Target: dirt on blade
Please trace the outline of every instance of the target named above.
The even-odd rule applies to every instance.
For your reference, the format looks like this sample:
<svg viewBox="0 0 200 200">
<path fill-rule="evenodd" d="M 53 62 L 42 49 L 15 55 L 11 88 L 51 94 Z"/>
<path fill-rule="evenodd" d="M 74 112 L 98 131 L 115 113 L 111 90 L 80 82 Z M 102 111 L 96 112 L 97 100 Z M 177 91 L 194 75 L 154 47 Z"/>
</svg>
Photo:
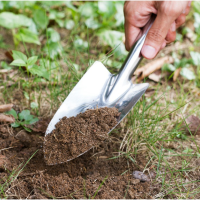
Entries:
<svg viewBox="0 0 200 200">
<path fill-rule="evenodd" d="M 120 115 L 119 111 L 115 108 L 108 108 L 103 108 L 88 110 L 86 112 L 78 114 L 76 117 L 67 118 L 67 117 L 62 118 L 55 126 L 56 127 L 51 133 L 46 136 L 44 144 L 45 160 L 48 165 L 62 163 L 75 158 L 81 154 L 87 151 L 93 147 L 99 145 L 103 141 L 108 138 L 108 133 L 113 127 L 117 125 L 117 119 Z"/>
</svg>

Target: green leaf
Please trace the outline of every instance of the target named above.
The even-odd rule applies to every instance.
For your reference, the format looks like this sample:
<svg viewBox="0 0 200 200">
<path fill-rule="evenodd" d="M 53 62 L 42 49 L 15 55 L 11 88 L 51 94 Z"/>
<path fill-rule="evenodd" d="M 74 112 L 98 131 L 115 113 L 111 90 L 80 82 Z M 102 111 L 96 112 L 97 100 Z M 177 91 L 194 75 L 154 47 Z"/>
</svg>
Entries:
<svg viewBox="0 0 200 200">
<path fill-rule="evenodd" d="M 52 20 L 55 20 L 57 15 L 57 11 L 56 10 L 52 10 L 52 8 L 49 12 L 49 14 L 48 18 Z"/>
<path fill-rule="evenodd" d="M 193 60 L 194 65 L 200 66 L 200 53 L 196 52 L 190 52 L 190 54 Z"/>
<path fill-rule="evenodd" d="M 8 62 L 2 61 L 1 62 L 1 67 L 4 69 L 11 70 L 13 68 L 11 66 L 6 63 Z"/>
<path fill-rule="evenodd" d="M 26 131 L 31 132 L 31 129 L 27 128 L 29 127 L 24 126 L 23 127 Z"/>
<path fill-rule="evenodd" d="M 30 114 L 30 111 L 28 110 L 23 110 L 19 115 L 19 119 L 21 120 L 25 120 L 25 121 L 29 118 Z"/>
<path fill-rule="evenodd" d="M 51 59 L 54 59 L 61 54 L 63 50 L 61 45 L 59 43 L 55 42 L 51 42 L 45 46 L 44 50 Z"/>
<path fill-rule="evenodd" d="M 6 114 L 10 114 L 11 115 L 16 119 L 18 118 L 17 115 L 16 111 L 14 109 L 10 109 L 12 110 L 6 112 Z"/>
<path fill-rule="evenodd" d="M 60 6 L 64 4 L 66 2 L 64 1 L 42 1 L 42 4 L 50 7 L 55 6 Z"/>
<path fill-rule="evenodd" d="M 31 65 L 35 64 L 38 58 L 38 56 L 34 56 L 30 57 L 27 61 L 27 65 Z"/>
<path fill-rule="evenodd" d="M 77 12 L 77 8 L 73 5 L 71 1 L 65 1 L 65 3 L 67 7 L 68 8 L 75 12 Z"/>
<path fill-rule="evenodd" d="M 92 16 L 91 18 L 88 18 L 85 22 L 85 23 L 87 27 L 92 29 L 96 29 L 100 27 L 100 25 L 97 20 L 94 20 Z"/>
<path fill-rule="evenodd" d="M 19 66 L 26 66 L 26 64 L 23 60 L 19 59 L 16 60 L 15 60 L 11 63 L 10 64 L 10 65 Z"/>
<path fill-rule="evenodd" d="M 11 12 L 3 12 L 1 13 L 0 14 L 0 26 L 2 26 L 9 29 L 19 28 L 20 27 L 25 26 L 27 27 L 31 25 L 31 19 L 27 17 L 24 15 L 19 14 L 19 15 L 14 14 Z"/>
<path fill-rule="evenodd" d="M 12 55 L 14 59 L 15 60 L 20 59 L 24 61 L 25 63 L 27 60 L 27 56 L 21 52 L 13 50 L 12 51 Z"/>
<path fill-rule="evenodd" d="M 115 3 L 115 7 L 117 11 L 116 15 L 115 13 L 116 24 L 114 25 L 119 26 L 124 24 L 124 16 L 123 9 L 124 5 L 123 4 L 125 3 L 121 2 L 117 2 Z"/>
<path fill-rule="evenodd" d="M 110 16 L 113 15 L 115 10 L 114 9 L 114 2 L 110 1 L 98 1 L 98 11 L 103 14 L 106 15 Z"/>
<path fill-rule="evenodd" d="M 15 128 L 20 126 L 22 124 L 18 122 L 15 122 L 10 125 Z"/>
<path fill-rule="evenodd" d="M 73 28 L 75 24 L 73 20 L 65 20 L 64 25 L 65 28 L 69 30 L 73 29 Z"/>
<path fill-rule="evenodd" d="M 194 13 L 194 20 L 195 18 L 194 26 L 197 30 L 198 29 L 200 28 L 200 13 Z"/>
<path fill-rule="evenodd" d="M 162 67 L 162 71 L 167 71 L 172 72 L 176 70 L 175 66 L 174 65 L 165 63 Z"/>
<path fill-rule="evenodd" d="M 78 49 L 79 48 L 84 48 L 82 49 L 88 48 L 88 42 L 83 40 L 77 36 L 75 40 L 74 39 L 74 43 L 73 43 L 76 48 Z"/>
<path fill-rule="evenodd" d="M 193 151 L 193 149 L 191 149 L 187 147 L 187 148 L 182 152 L 186 154 L 194 152 Z"/>
<path fill-rule="evenodd" d="M 195 12 L 199 12 L 200 10 L 200 2 L 198 1 L 193 1 L 192 6 Z"/>
<path fill-rule="evenodd" d="M 29 98 L 29 94 L 25 91 L 24 90 L 24 95 L 27 100 L 31 99 Z"/>
<path fill-rule="evenodd" d="M 36 123 L 39 119 L 35 117 L 36 118 L 30 119 L 32 120 L 27 121 L 27 124 L 32 124 Z"/>
<path fill-rule="evenodd" d="M 82 4 L 79 8 L 79 13 L 83 16 L 87 17 L 96 16 L 97 14 L 97 8 L 96 8 L 94 3 L 89 2 Z"/>
<path fill-rule="evenodd" d="M 189 80 L 194 80 L 195 79 L 195 75 L 194 72 L 193 72 L 187 68 L 185 66 L 183 69 L 182 67 L 180 74 L 184 77 Z"/>
<path fill-rule="evenodd" d="M 34 66 L 29 69 L 30 73 L 36 75 L 46 78 L 48 81 L 49 79 L 49 73 L 48 72 L 43 66 L 33 65 Z"/>
<path fill-rule="evenodd" d="M 63 12 L 57 12 L 56 17 L 59 18 L 64 18 L 65 17 L 65 13 Z"/>
<path fill-rule="evenodd" d="M 49 37 L 49 38 L 52 42 L 56 42 L 60 41 L 60 36 L 58 32 L 51 28 L 48 28 L 47 30 L 47 34 Z"/>
<path fill-rule="evenodd" d="M 39 45 L 40 45 L 40 42 L 38 36 L 34 33 L 27 29 L 23 28 L 21 28 L 15 36 L 19 41 L 23 41 L 29 43 L 33 43 Z"/>
<path fill-rule="evenodd" d="M 22 123 L 25 124 L 26 124 L 34 118 L 34 116 L 30 114 L 28 115 L 27 116 L 24 122 Z"/>
<path fill-rule="evenodd" d="M 38 104 L 34 102 L 31 102 L 31 108 L 34 109 L 38 108 Z"/>
<path fill-rule="evenodd" d="M 60 19 L 58 19 L 54 20 L 58 23 L 59 27 L 64 27 L 64 20 Z"/>
<path fill-rule="evenodd" d="M 126 56 L 128 52 L 125 49 L 125 45 L 124 47 L 123 41 L 124 33 L 118 31 L 110 30 L 103 30 L 98 33 L 98 35 L 100 38 L 103 44 L 111 46 L 114 50 L 115 48 L 114 52 L 115 56 L 119 58 L 120 59 L 124 58 L 124 56 Z"/>
<path fill-rule="evenodd" d="M 4 5 L 0 0 L 0 10 L 3 10 L 4 9 Z"/>
<path fill-rule="evenodd" d="M 33 33 L 38 34 L 38 32 L 36 26 L 36 25 L 32 19 L 31 18 L 31 23 L 28 27 L 29 30 Z"/>
<path fill-rule="evenodd" d="M 48 18 L 46 14 L 46 11 L 43 9 L 36 9 L 33 14 L 33 18 L 37 26 L 41 28 L 43 30 L 47 27 L 48 23 L 49 23 Z"/>
<path fill-rule="evenodd" d="M 105 44 L 109 45 L 113 48 L 121 42 L 123 41 L 124 33 L 118 31 L 110 30 L 102 30 L 104 31 L 100 31 L 98 34 L 101 39 Z"/>
</svg>

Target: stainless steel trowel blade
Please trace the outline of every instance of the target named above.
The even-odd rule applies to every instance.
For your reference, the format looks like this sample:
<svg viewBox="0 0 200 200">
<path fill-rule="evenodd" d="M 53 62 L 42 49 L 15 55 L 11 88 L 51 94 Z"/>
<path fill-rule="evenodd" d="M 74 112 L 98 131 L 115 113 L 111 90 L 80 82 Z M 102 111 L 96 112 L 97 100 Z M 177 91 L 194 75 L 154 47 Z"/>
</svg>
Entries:
<svg viewBox="0 0 200 200">
<path fill-rule="evenodd" d="M 108 105 L 101 101 L 103 95 L 110 81 L 113 76 L 101 62 L 96 61 L 89 69 L 77 84 L 62 104 L 56 113 L 48 126 L 45 136 L 53 131 L 57 122 L 65 116 L 69 118 L 87 110 L 88 109 L 93 109 L 97 107 L 116 107 L 119 111 L 121 113 L 118 119 L 118 124 L 126 116 L 131 109 L 137 102 L 144 93 L 148 87 L 148 83 L 138 84 L 131 84 L 129 89 L 120 99 L 116 99 L 116 102 L 112 103 L 112 105 Z M 109 132 L 115 128 L 114 126 Z M 84 151 L 81 155 L 85 153 Z"/>
</svg>

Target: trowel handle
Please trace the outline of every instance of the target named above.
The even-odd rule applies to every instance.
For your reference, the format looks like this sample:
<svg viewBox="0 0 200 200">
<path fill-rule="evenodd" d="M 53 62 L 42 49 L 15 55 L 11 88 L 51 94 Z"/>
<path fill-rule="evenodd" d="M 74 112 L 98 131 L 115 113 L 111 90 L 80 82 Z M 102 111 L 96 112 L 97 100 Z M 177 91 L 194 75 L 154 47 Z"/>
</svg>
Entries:
<svg viewBox="0 0 200 200">
<path fill-rule="evenodd" d="M 120 70 L 119 75 L 122 73 L 124 74 L 122 75 L 126 77 L 130 80 L 134 72 L 137 68 L 139 64 L 143 57 L 141 54 L 141 51 L 145 41 L 147 35 L 149 30 L 151 27 L 154 21 L 156 16 L 153 14 L 149 21 L 146 25 L 143 30 L 143 33 L 140 39 L 134 44 L 129 53 L 127 57 Z"/>
<path fill-rule="evenodd" d="M 118 99 L 125 95 L 132 85 L 131 79 L 133 74 L 141 60 L 142 60 L 141 50 L 145 41 L 147 34 L 153 23 L 155 19 L 155 15 L 152 15 L 151 19 L 149 21 L 143 30 L 143 34 L 141 37 L 132 48 L 129 53 L 118 74 L 118 75 L 112 77 L 108 85 L 109 85 L 105 95 L 104 96 L 104 101 L 108 104 L 106 105 L 111 105 Z"/>
</svg>

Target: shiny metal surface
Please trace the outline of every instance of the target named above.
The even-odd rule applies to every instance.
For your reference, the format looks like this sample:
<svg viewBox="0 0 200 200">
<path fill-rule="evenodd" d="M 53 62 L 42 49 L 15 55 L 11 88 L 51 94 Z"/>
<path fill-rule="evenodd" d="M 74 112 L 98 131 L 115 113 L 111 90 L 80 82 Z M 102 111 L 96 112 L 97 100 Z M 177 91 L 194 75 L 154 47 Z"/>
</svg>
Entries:
<svg viewBox="0 0 200 200">
<path fill-rule="evenodd" d="M 144 43 L 146 36 L 151 25 L 153 20 L 147 25 L 147 29 L 144 31 L 143 35 L 132 49 L 128 55 L 126 60 L 122 66 L 119 73 L 116 75 L 111 74 L 107 69 L 101 62 L 97 61 L 92 65 L 82 78 L 77 84 L 68 96 L 58 110 L 49 124 L 45 134 L 46 135 L 52 132 L 53 129 L 55 129 L 55 125 L 59 120 L 65 116 L 69 118 L 70 117 L 75 116 L 81 112 L 83 112 L 88 109 L 98 108 L 103 107 L 116 107 L 119 111 L 121 113 L 118 119 L 118 124 L 124 118 L 141 97 L 144 93 L 148 87 L 148 83 L 137 84 L 133 84 L 131 81 L 132 74 L 133 74 L 142 58 L 140 52 Z M 115 127 L 109 131 L 110 133 Z"/>
</svg>

